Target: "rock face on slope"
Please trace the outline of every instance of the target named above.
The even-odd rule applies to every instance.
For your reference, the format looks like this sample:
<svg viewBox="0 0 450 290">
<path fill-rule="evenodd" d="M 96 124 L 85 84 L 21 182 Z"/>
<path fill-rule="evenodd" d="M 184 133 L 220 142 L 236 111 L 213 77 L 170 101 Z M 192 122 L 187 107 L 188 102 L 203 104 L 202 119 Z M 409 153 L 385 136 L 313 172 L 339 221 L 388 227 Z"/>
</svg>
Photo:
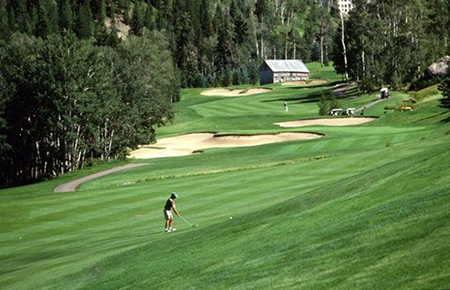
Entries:
<svg viewBox="0 0 450 290">
<path fill-rule="evenodd" d="M 439 77 L 445 75 L 450 64 L 450 56 L 446 56 L 439 59 L 428 67 L 425 72 L 425 77 L 426 79 L 430 79 L 435 77 Z"/>
</svg>

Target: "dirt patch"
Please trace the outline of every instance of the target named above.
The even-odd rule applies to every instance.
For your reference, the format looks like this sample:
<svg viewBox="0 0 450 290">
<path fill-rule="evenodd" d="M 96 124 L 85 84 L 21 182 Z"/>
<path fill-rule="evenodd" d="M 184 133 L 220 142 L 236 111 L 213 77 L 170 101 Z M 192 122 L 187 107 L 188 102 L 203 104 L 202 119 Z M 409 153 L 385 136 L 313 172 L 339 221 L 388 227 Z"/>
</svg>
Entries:
<svg viewBox="0 0 450 290">
<path fill-rule="evenodd" d="M 271 91 L 271 89 L 261 88 L 244 90 L 246 89 L 239 89 L 233 90 L 225 89 L 219 88 L 221 89 L 213 89 L 207 90 L 202 92 L 201 95 L 208 96 L 217 96 L 230 97 L 243 96 L 247 96 L 256 94 L 265 93 Z"/>
<path fill-rule="evenodd" d="M 358 125 L 363 124 L 377 119 L 375 118 L 325 118 L 321 119 L 314 119 L 294 121 L 283 122 L 274 124 L 283 127 L 297 127 L 317 125 L 330 126 L 345 126 Z"/>
<path fill-rule="evenodd" d="M 252 135 L 217 135 L 210 133 L 197 133 L 165 138 L 158 141 L 157 146 L 166 148 L 164 149 L 156 149 L 145 147 L 143 147 L 130 153 L 130 157 L 138 159 L 159 158 L 164 157 L 185 156 L 201 152 L 200 149 L 217 148 L 236 147 L 255 146 L 264 144 L 302 140 L 308 140 L 322 137 L 322 135 L 310 133 L 304 133 L 290 132 L 288 133 Z"/>
<path fill-rule="evenodd" d="M 117 30 L 118 37 L 122 40 L 124 40 L 128 37 L 130 29 L 131 29 L 130 26 L 125 24 L 123 20 L 123 16 L 120 16 L 118 20 L 116 22 L 115 27 Z M 105 25 L 111 32 L 112 21 L 110 17 L 106 17 L 105 21 Z"/>
<path fill-rule="evenodd" d="M 284 86 L 306 86 L 315 85 L 319 85 L 327 83 L 327 81 L 325 80 L 313 80 L 311 81 L 299 81 L 285 82 L 281 84 Z"/>
</svg>

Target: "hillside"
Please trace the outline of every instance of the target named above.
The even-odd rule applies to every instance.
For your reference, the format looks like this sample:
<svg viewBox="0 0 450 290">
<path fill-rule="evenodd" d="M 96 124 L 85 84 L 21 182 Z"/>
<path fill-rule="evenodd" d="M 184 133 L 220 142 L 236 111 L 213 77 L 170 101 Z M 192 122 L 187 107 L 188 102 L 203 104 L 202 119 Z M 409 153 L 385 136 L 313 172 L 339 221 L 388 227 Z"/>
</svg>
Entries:
<svg viewBox="0 0 450 290">
<path fill-rule="evenodd" d="M 341 77 L 330 68 L 310 63 L 314 78 L 326 80 L 327 84 L 308 86 L 268 86 L 272 91 L 257 95 L 237 97 L 202 96 L 203 89 L 182 89 L 181 101 L 174 106 L 178 112 L 172 124 L 156 129 L 157 139 L 195 132 L 216 132 L 222 134 L 252 134 L 301 131 L 325 134 L 323 138 L 238 148 L 212 148 L 200 154 L 181 157 L 139 160 L 149 165 L 103 177 L 83 184 L 76 193 L 52 194 L 54 186 L 122 163 L 100 165 L 89 170 L 80 170 L 49 181 L 0 191 L 0 288 L 11 289 L 49 288 L 66 289 L 105 289 L 128 288 L 139 289 L 234 288 L 293 289 L 345 289 L 374 288 L 405 289 L 444 288 L 449 284 L 450 178 L 448 174 L 450 130 L 450 112 L 438 106 L 440 97 L 435 90 L 422 91 L 423 99 L 412 112 L 385 111 L 385 107 L 409 97 L 405 92 L 393 92 L 393 97 L 366 110 L 365 116 L 379 117 L 374 121 L 357 126 L 282 128 L 274 123 L 319 117 L 317 102 L 323 90 L 334 90 Z M 191 228 L 175 216 L 176 233 L 164 233 L 161 209 L 172 190 L 178 192 L 177 208 L 184 217 L 200 227 Z M 374 101 L 375 93 L 338 99 L 343 107 L 357 107 Z M 282 110 L 285 99 L 289 105 L 289 113 Z"/>
</svg>

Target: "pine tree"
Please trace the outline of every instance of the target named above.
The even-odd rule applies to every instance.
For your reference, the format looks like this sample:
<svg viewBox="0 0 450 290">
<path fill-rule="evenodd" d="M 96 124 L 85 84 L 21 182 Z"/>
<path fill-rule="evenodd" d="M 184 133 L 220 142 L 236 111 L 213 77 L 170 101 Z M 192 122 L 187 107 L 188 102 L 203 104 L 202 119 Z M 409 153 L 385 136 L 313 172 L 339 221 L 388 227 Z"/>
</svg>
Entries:
<svg viewBox="0 0 450 290">
<path fill-rule="evenodd" d="M 255 6 L 255 14 L 257 15 L 259 22 L 263 22 L 264 15 L 265 16 L 268 12 L 268 5 L 267 0 L 257 0 Z"/>
<path fill-rule="evenodd" d="M 62 0 L 60 10 L 60 27 L 62 30 L 71 31 L 73 28 L 73 16 L 72 9 L 70 4 L 70 0 Z"/>
<path fill-rule="evenodd" d="M 0 40 L 3 39 L 3 40 L 9 38 L 10 34 L 10 29 L 8 21 L 8 13 L 6 5 L 6 0 L 0 0 Z"/>
<path fill-rule="evenodd" d="M 59 34 L 60 30 L 59 29 L 59 21 L 58 8 L 56 2 L 56 1 L 51 0 L 53 1 L 49 1 L 49 13 L 50 33 L 53 34 Z"/>
<path fill-rule="evenodd" d="M 200 24 L 202 31 L 202 36 L 205 37 L 210 37 L 214 32 L 212 26 L 210 7 L 209 0 L 201 0 L 199 9 L 200 13 Z"/>
<path fill-rule="evenodd" d="M 241 1 L 239 1 L 240 5 L 235 1 L 237 0 L 233 0 L 233 1 L 230 8 L 230 15 L 231 19 L 234 24 L 234 30 L 233 39 L 235 43 L 239 45 L 243 43 L 248 37 L 249 29 L 248 31 L 248 26 L 246 20 L 243 15 L 243 11 L 244 7 L 241 6 L 243 5 Z"/>
<path fill-rule="evenodd" d="M 123 11 L 123 19 L 124 23 L 130 25 L 130 16 L 131 18 L 130 11 L 130 1 L 128 0 L 121 0 L 123 1 L 119 1 L 119 9 Z"/>
<path fill-rule="evenodd" d="M 232 84 L 235 85 L 239 85 L 240 83 L 240 74 L 238 70 L 234 70 L 233 72 L 232 79 Z"/>
<path fill-rule="evenodd" d="M 322 115 L 326 115 L 328 112 L 330 107 L 328 99 L 326 95 L 322 92 L 322 93 L 319 99 L 319 102 L 317 103 L 319 108 L 319 114 Z"/>
<path fill-rule="evenodd" d="M 217 68 L 220 71 L 224 71 L 225 68 L 232 64 L 233 44 L 233 28 L 222 10 L 218 7 L 217 11 L 218 15 L 216 15 L 217 26 L 218 28 L 217 35 L 218 33 L 217 40 L 217 45 L 215 51 L 215 53 Z"/>
<path fill-rule="evenodd" d="M 142 30 L 144 26 L 144 19 L 143 15 L 142 6 L 140 3 L 141 2 L 136 2 L 134 7 L 133 9 L 133 13 L 131 21 L 131 31 L 136 35 L 142 35 Z"/>
<path fill-rule="evenodd" d="M 76 24 L 76 32 L 78 37 L 82 39 L 88 39 L 92 37 L 94 28 L 94 25 L 92 12 L 90 8 L 89 0 L 84 0 L 84 3 L 80 4 L 78 11 L 77 19 Z"/>
<path fill-rule="evenodd" d="M 39 0 L 38 5 L 38 17 L 35 34 L 41 37 L 45 37 L 51 34 L 58 34 L 59 32 L 58 17 L 58 13 L 55 1 L 49 0 Z"/>
<path fill-rule="evenodd" d="M 103 26 L 106 18 L 106 4 L 105 0 L 100 0 L 99 15 L 98 14 L 99 23 Z"/>
<path fill-rule="evenodd" d="M 229 67 L 227 65 L 222 72 L 221 79 L 221 85 L 225 87 L 231 86 L 233 78 L 232 73 Z"/>
<path fill-rule="evenodd" d="M 114 26 L 115 26 L 116 20 L 116 10 L 115 1 L 111 1 L 110 4 L 109 15 L 111 19 L 111 25 Z"/>
<path fill-rule="evenodd" d="M 144 26 L 148 28 L 150 30 L 156 29 L 155 16 L 154 9 L 150 2 L 150 0 L 147 4 L 147 6 L 145 14 Z"/>
<path fill-rule="evenodd" d="M 16 22 L 15 11 L 12 7 L 9 11 L 8 19 L 9 21 L 9 30 L 12 34 L 13 33 L 15 32 L 17 28 L 16 27 Z"/>
<path fill-rule="evenodd" d="M 254 87 L 257 84 L 258 80 L 258 74 L 257 67 L 255 65 L 251 64 L 250 66 L 249 77 L 251 83 Z"/>
<path fill-rule="evenodd" d="M 8 88 L 5 80 L 1 73 L 0 74 L 0 154 L 1 156 L 6 155 L 7 151 L 11 149 L 12 148 L 8 145 L 6 141 L 7 137 L 3 132 L 7 127 L 7 123 L 5 119 L 3 118 L 4 113 L 5 103 L 7 103 L 9 95 Z M 4 186 L 2 181 L 0 181 L 0 187 Z M 2 4 L 0 1 L 0 8 Z"/>
<path fill-rule="evenodd" d="M 30 19 L 29 14 L 27 8 L 26 0 L 19 0 L 16 12 L 16 20 L 18 24 L 18 29 L 19 31 L 24 33 L 31 34 Z"/>
<path fill-rule="evenodd" d="M 118 32 L 117 28 L 113 25 L 111 28 L 111 30 L 108 35 L 108 37 L 106 43 L 107 45 L 112 47 L 116 47 L 119 45 L 120 41 L 119 37 L 118 36 Z"/>
<path fill-rule="evenodd" d="M 36 32 L 38 24 L 39 19 L 38 14 L 38 8 L 35 4 L 35 6 L 33 6 L 31 10 L 30 23 L 31 33 L 32 35 L 36 35 Z"/>
<path fill-rule="evenodd" d="M 340 107 L 340 105 L 337 99 L 335 94 L 333 92 L 329 91 L 327 92 L 327 96 L 329 103 L 330 109 L 336 109 Z"/>
<path fill-rule="evenodd" d="M 160 1 L 158 6 L 156 6 L 159 10 L 157 21 L 158 29 L 165 29 L 169 28 L 172 18 L 171 20 L 172 15 L 172 11 L 174 7 L 173 2 L 173 0 L 165 0 L 167 1 L 161 0 L 163 1 Z"/>
<path fill-rule="evenodd" d="M 441 84 L 440 83 L 439 89 L 442 93 L 443 97 L 440 101 L 441 101 L 441 106 L 450 110 L 450 65 L 447 70 L 447 73 L 444 79 Z"/>
</svg>

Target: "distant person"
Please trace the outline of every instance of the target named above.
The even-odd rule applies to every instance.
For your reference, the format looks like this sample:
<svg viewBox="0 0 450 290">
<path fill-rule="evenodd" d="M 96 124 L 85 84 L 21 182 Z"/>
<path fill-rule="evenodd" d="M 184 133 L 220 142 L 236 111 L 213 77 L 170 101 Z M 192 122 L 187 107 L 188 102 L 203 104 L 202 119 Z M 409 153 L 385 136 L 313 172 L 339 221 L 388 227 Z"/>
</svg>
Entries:
<svg viewBox="0 0 450 290">
<path fill-rule="evenodd" d="M 288 105 L 286 101 L 284 101 L 284 109 L 287 113 L 288 109 Z"/>
<path fill-rule="evenodd" d="M 177 230 L 174 228 L 172 228 L 173 216 L 171 210 L 178 216 L 179 214 L 176 208 L 175 204 L 175 200 L 178 196 L 176 192 L 172 192 L 172 193 L 168 200 L 167 201 L 163 210 L 165 219 L 165 232 L 172 232 Z"/>
</svg>

